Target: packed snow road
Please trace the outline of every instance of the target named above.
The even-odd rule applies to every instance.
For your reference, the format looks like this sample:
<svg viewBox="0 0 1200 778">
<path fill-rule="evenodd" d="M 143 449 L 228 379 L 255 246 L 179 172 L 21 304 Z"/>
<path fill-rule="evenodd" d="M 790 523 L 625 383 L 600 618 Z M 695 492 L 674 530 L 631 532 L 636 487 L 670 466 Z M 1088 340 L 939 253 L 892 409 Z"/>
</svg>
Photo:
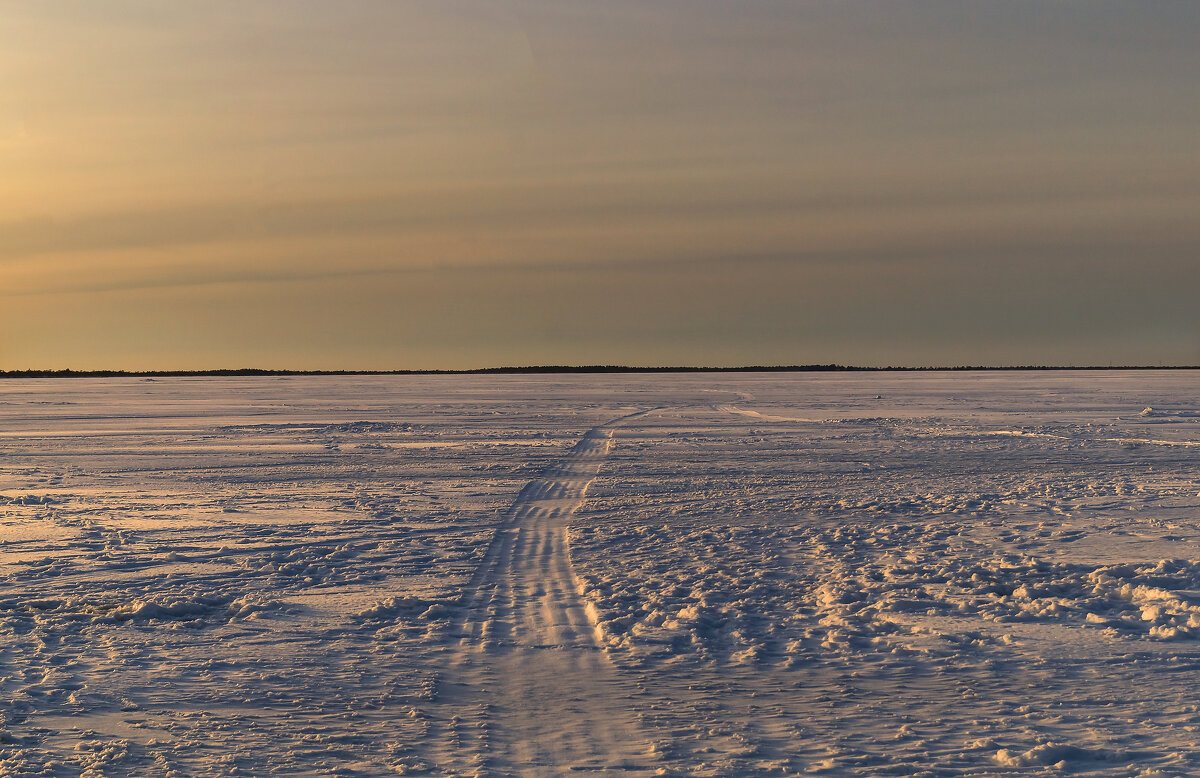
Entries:
<svg viewBox="0 0 1200 778">
<path fill-rule="evenodd" d="M 1189 775 L 1200 771 L 1200 685 L 1200 393 L 1195 372 L 1153 372 L 14 380 L 0 385 L 0 775 L 558 775 L 569 771 L 629 775 L 997 775 L 1063 771 L 1086 775 Z"/>
<path fill-rule="evenodd" d="M 633 690 L 602 650 L 580 595 L 567 548 L 566 528 L 611 449 L 613 428 L 630 416 L 591 429 L 564 458 L 523 489 L 498 530 L 465 595 L 464 623 L 454 631 L 461 650 L 444 679 L 451 706 L 433 719 L 452 722 L 457 731 L 446 731 L 440 743 L 453 745 L 438 761 L 466 773 L 559 775 L 570 770 L 620 771 L 631 774 L 652 774 L 653 751 L 625 703 Z"/>
</svg>

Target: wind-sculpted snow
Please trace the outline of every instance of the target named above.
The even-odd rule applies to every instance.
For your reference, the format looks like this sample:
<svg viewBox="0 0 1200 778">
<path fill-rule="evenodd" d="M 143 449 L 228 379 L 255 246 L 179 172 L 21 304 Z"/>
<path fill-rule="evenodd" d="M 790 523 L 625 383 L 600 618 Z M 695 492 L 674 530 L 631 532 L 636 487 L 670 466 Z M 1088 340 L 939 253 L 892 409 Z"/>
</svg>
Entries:
<svg viewBox="0 0 1200 778">
<path fill-rule="evenodd" d="M 287 378 L 7 381 L 0 393 L 0 775 L 560 775 L 579 771 L 629 775 L 1191 775 L 1200 772 L 1200 685 L 1200 403 L 1192 372 L 1000 374 Z"/>
<path fill-rule="evenodd" d="M 977 618 L 996 623 L 1019 621 L 1069 624 L 1113 630 L 1124 636 L 1169 639 L 1200 638 L 1200 561 L 1168 560 L 1138 565 L 1097 565 L 1056 562 L 1021 553 L 996 553 L 983 545 L 946 542 L 964 528 L 951 525 L 941 532 L 895 524 L 867 529 L 851 527 L 830 532 L 802 526 L 784 530 L 713 528 L 690 531 L 662 527 L 598 528 L 572 535 L 581 558 L 620 558 L 613 572 L 601 573 L 589 564 L 580 587 L 606 644 L 639 655 L 693 654 L 708 661 L 797 662 L 808 648 L 857 651 L 866 643 L 903 643 L 898 637 L 912 632 L 904 623 L 907 614 Z"/>
</svg>

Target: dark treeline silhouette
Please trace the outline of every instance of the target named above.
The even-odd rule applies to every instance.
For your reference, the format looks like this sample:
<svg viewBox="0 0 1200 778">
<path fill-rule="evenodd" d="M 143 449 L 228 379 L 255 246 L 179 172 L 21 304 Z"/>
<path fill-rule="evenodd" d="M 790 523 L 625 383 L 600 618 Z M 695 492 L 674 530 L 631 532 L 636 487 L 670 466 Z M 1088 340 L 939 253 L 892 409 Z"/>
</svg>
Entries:
<svg viewBox="0 0 1200 778">
<path fill-rule="evenodd" d="M 189 377 L 399 375 L 555 374 L 644 373 L 845 372 L 928 372 L 951 371 L 1045 371 L 1058 370 L 1081 371 L 1114 370 L 1198 370 L 1200 365 L 1049 366 L 1045 365 L 998 366 L 898 366 L 876 367 L 829 364 L 808 365 L 764 365 L 721 367 L 691 366 L 656 366 L 591 365 L 579 366 L 559 365 L 494 367 L 457 370 L 279 370 L 252 368 L 204 370 L 167 370 L 145 371 L 109 370 L 18 370 L 0 371 L 0 378 L 89 378 L 112 377 Z"/>
</svg>

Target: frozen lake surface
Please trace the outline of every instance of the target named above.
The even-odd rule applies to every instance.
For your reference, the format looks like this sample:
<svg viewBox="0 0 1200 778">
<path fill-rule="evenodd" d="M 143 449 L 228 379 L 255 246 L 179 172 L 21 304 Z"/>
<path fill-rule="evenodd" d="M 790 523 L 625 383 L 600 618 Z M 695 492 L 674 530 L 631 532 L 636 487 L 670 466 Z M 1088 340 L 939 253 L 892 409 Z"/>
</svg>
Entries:
<svg viewBox="0 0 1200 778">
<path fill-rule="evenodd" d="M 0 385 L 0 775 L 560 775 L 570 772 L 646 775 L 1196 775 L 1200 761 L 1200 372 L 1141 372 L 349 377 L 9 380 Z"/>
</svg>

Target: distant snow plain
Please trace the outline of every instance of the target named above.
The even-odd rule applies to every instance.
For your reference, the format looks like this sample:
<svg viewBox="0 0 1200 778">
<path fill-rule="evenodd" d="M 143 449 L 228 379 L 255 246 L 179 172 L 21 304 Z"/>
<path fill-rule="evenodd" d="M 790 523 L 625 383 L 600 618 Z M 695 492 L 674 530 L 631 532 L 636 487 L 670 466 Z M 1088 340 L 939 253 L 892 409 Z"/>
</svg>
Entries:
<svg viewBox="0 0 1200 778">
<path fill-rule="evenodd" d="M 0 386 L 0 775 L 697 775 L 1197 775 L 1200 764 L 1200 373 L 1183 371 L 861 373 L 6 380 Z"/>
</svg>

